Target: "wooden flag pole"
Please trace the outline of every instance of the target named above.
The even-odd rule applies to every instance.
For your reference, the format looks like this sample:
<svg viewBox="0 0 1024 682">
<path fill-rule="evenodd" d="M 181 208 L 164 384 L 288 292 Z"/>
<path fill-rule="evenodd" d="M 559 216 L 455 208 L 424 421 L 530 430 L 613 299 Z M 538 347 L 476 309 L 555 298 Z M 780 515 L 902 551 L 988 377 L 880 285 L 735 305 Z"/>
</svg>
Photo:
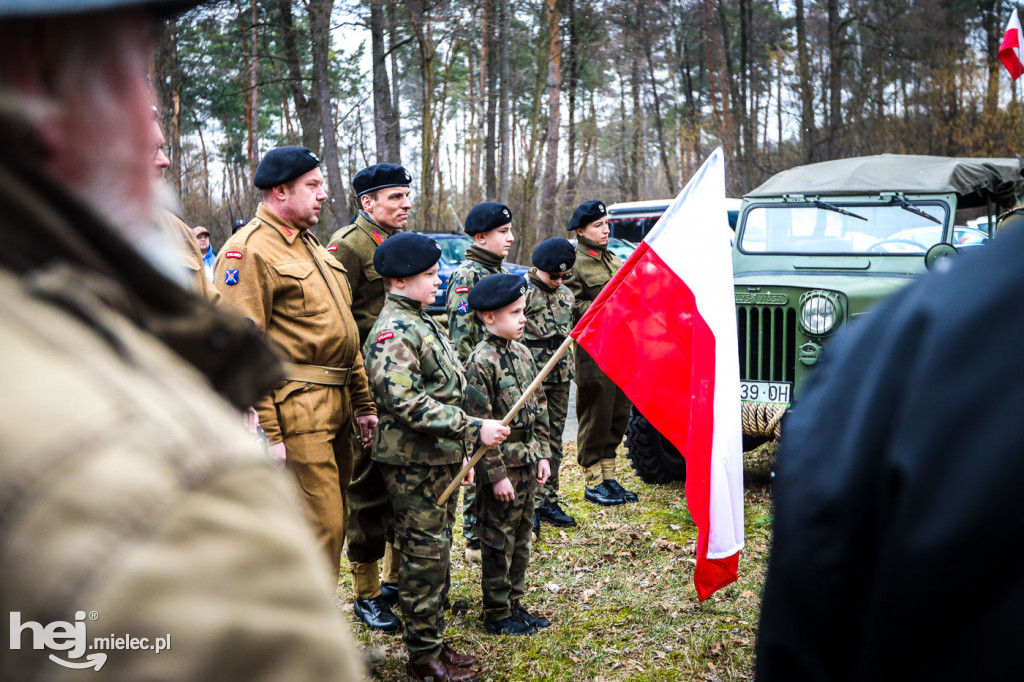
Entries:
<svg viewBox="0 0 1024 682">
<path fill-rule="evenodd" d="M 571 335 L 567 337 L 527 388 L 523 394 L 500 422 L 506 426 L 513 420 L 527 400 L 531 397 L 538 387 L 552 370 L 568 349 L 573 341 Z M 438 499 L 438 506 L 442 506 L 456 489 L 460 486 L 462 481 L 479 460 L 489 447 L 482 444 L 470 460 L 466 463 L 453 481 Z"/>
</svg>

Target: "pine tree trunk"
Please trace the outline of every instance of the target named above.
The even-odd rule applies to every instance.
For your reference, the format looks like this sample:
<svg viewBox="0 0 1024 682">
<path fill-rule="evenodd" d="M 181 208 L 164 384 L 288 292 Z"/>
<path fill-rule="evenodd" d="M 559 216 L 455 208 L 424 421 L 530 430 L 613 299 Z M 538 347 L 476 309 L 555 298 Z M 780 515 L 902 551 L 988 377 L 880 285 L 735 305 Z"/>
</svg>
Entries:
<svg viewBox="0 0 1024 682">
<path fill-rule="evenodd" d="M 561 57 L 562 49 L 558 0 L 546 0 L 547 18 L 548 66 L 547 86 L 548 94 L 548 113 L 545 164 L 542 182 L 541 208 L 535 243 L 556 235 L 555 223 L 557 207 L 557 174 L 560 116 L 561 70 Z"/>
</svg>

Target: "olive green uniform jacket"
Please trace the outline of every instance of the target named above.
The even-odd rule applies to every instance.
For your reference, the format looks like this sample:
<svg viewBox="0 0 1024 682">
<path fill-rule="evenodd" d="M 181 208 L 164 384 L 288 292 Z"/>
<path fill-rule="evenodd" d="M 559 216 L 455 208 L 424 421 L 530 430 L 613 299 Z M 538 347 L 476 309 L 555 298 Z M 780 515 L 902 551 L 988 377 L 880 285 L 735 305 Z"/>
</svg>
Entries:
<svg viewBox="0 0 1024 682">
<path fill-rule="evenodd" d="M 373 257 L 377 246 L 391 235 L 401 233 L 401 228 L 389 232 L 372 222 L 364 212 L 360 211 L 354 223 L 335 232 L 326 248 L 344 266 L 346 278 L 349 284 L 352 294 L 351 310 L 359 331 L 360 345 L 364 343 L 384 304 L 386 293 L 383 280 L 373 267 Z"/>
<path fill-rule="evenodd" d="M 174 284 L 95 214 L 34 166 L 7 158 L 0 151 L 0 230 L 5 246 L 0 255 L 0 379 L 6 387 L 0 421 L 0 612 L 18 613 L 21 623 L 75 622 L 77 610 L 97 617 L 82 617 L 87 637 L 170 637 L 170 650 L 96 650 L 107 655 L 100 677 L 106 680 L 353 680 L 362 672 L 358 654 L 333 603 L 334 585 L 327 579 L 291 482 L 269 463 L 241 424 L 241 417 L 213 389 L 244 406 L 281 377 L 278 363 L 248 323 L 213 307 Z M 88 672 L 63 668 L 47 659 L 50 653 L 69 661 L 71 652 L 32 648 L 32 632 L 22 631 L 19 649 L 5 645 L 0 657 L 0 678 L 10 680 L 78 680 Z"/>
<path fill-rule="evenodd" d="M 577 345 L 575 354 L 577 393 L 578 438 L 578 462 L 586 469 L 594 466 L 602 460 L 614 460 L 626 428 L 630 405 L 623 392 L 609 379 L 586 351 Z M 622 265 L 622 261 L 604 246 L 598 245 L 579 237 L 576 250 L 577 257 L 573 270 L 573 277 L 567 283 L 575 298 L 572 310 L 574 324 L 578 322 L 605 285 Z"/>
<path fill-rule="evenodd" d="M 452 274 L 448 283 L 446 305 L 449 335 L 461 360 L 465 361 L 476 346 L 486 336 L 486 329 L 475 313 L 468 308 L 468 296 L 471 289 L 482 279 L 487 276 L 507 272 L 502 266 L 503 258 L 473 244 L 466 252 L 466 260 Z"/>
</svg>

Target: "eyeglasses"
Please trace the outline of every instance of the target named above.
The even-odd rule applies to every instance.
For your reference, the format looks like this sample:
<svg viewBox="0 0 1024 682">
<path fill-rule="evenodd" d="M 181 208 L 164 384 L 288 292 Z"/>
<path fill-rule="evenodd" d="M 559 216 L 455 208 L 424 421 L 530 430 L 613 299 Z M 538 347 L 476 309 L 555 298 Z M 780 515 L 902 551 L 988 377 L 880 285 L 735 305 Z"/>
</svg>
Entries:
<svg viewBox="0 0 1024 682">
<path fill-rule="evenodd" d="M 572 278 L 572 271 L 566 272 L 549 272 L 547 273 L 552 280 L 559 280 L 566 281 Z"/>
<path fill-rule="evenodd" d="M 171 153 L 171 145 L 165 144 L 158 147 L 154 152 L 154 158 L 159 155 L 160 152 L 163 152 L 165 156 L 169 158 Z"/>
</svg>

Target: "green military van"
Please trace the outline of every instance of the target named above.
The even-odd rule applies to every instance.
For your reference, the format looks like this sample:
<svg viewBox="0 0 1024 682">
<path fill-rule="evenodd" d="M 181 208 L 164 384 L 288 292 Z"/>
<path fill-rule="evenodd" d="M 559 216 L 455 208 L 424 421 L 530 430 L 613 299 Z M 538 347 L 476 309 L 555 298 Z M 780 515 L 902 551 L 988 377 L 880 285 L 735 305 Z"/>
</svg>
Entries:
<svg viewBox="0 0 1024 682">
<path fill-rule="evenodd" d="M 740 361 L 742 414 L 745 449 L 779 436 L 781 419 L 837 332 L 929 268 L 946 266 L 957 252 L 953 233 L 980 212 L 989 217 L 982 225 L 993 235 L 995 216 L 1024 192 L 1024 163 L 1019 159 L 957 158 L 885 154 L 824 162 L 797 167 L 777 174 L 743 198 L 733 241 L 733 264 Z M 679 453 L 634 410 L 626 436 L 631 462 L 638 475 L 648 483 L 685 479 L 685 464 Z"/>
</svg>

